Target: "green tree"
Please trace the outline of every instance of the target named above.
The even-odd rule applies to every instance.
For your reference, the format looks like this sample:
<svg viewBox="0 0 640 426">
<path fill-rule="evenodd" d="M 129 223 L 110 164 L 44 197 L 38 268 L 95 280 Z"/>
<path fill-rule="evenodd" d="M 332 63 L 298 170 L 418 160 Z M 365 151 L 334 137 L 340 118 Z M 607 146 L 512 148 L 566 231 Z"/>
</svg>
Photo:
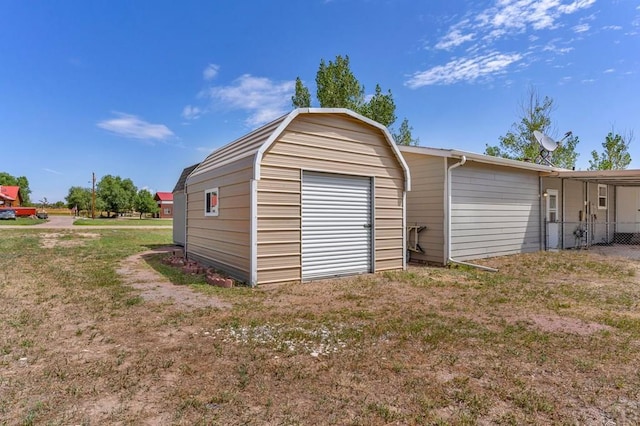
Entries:
<svg viewBox="0 0 640 426">
<path fill-rule="evenodd" d="M 413 128 L 409 125 L 408 121 L 409 120 L 405 118 L 402 122 L 399 129 L 398 133 L 392 133 L 396 144 L 401 145 L 411 146 L 415 146 L 419 145 L 419 138 L 413 138 L 412 133 Z"/>
<path fill-rule="evenodd" d="M 142 218 L 143 214 L 150 213 L 158 213 L 159 209 L 155 200 L 153 196 L 149 191 L 145 189 L 140 189 L 134 198 L 134 209 L 140 213 L 140 218 Z"/>
<path fill-rule="evenodd" d="M 105 175 L 97 185 L 96 195 L 104 204 L 104 208 L 109 215 L 112 211 L 117 214 L 133 208 L 133 202 L 137 189 L 130 179 L 123 179 L 119 176 Z"/>
<path fill-rule="evenodd" d="M 396 108 L 391 91 L 383 92 L 379 84 L 376 84 L 375 91 L 369 100 L 365 102 L 365 89 L 356 78 L 350 68 L 350 61 L 348 56 L 343 57 L 339 55 L 332 61 L 326 62 L 322 58 L 316 76 L 316 83 L 317 87 L 316 96 L 321 108 L 348 108 L 389 128 L 396 120 L 395 112 Z M 299 77 L 296 77 L 295 95 L 292 98 L 292 104 L 295 108 L 311 106 L 310 92 L 304 85 Z M 413 140 L 410 134 L 411 127 L 407 124 L 404 129 L 409 133 L 409 139 Z"/>
<path fill-rule="evenodd" d="M 28 179 L 24 176 L 15 177 L 7 172 L 0 172 L 0 185 L 13 186 L 20 186 L 19 192 L 22 199 L 22 204 L 25 206 L 31 206 L 32 204 L 30 197 L 31 191 L 29 187 Z"/>
<path fill-rule="evenodd" d="M 126 211 L 133 211 L 134 207 L 134 200 L 137 194 L 138 190 L 131 179 L 128 178 L 121 180 L 121 185 L 125 192 L 126 196 L 126 203 L 124 209 Z"/>
<path fill-rule="evenodd" d="M 297 76 L 295 86 L 295 93 L 292 97 L 292 103 L 295 108 L 307 108 L 311 106 L 311 98 L 309 90 L 304 85 L 299 77 Z"/>
<path fill-rule="evenodd" d="M 589 170 L 619 170 L 626 169 L 632 161 L 631 156 L 628 150 L 633 137 L 633 132 L 629 132 L 624 136 L 617 133 L 612 129 L 608 134 L 602 144 L 604 151 L 600 154 L 594 150 L 591 153 L 593 159 L 588 161 L 590 165 Z"/>
<path fill-rule="evenodd" d="M 541 100 L 536 88 L 530 88 L 526 100 L 521 105 L 521 117 L 519 122 L 513 123 L 510 131 L 505 135 L 499 137 L 499 146 L 486 146 L 485 154 L 500 157 L 525 161 L 535 161 L 540 155 L 540 146 L 534 136 L 534 131 L 539 131 L 544 134 L 548 134 L 551 128 L 551 114 L 554 109 L 553 100 L 546 96 Z M 557 149 L 551 153 L 549 159 L 555 166 L 567 168 L 574 167 L 578 154 L 575 149 L 579 141 L 577 136 L 569 135 Z"/>
<path fill-rule="evenodd" d="M 350 68 L 350 61 L 348 56 L 343 57 L 338 54 L 334 62 L 330 61 L 327 63 L 322 58 L 316 76 L 316 80 L 317 90 L 316 95 L 321 107 L 332 108 L 347 108 L 359 113 L 364 103 L 364 88 L 355 77 Z"/>
<path fill-rule="evenodd" d="M 390 89 L 387 94 L 382 94 L 381 87 L 377 84 L 375 89 L 375 93 L 369 101 L 360 107 L 360 113 L 365 116 L 388 127 L 396 121 L 395 109 L 396 109 Z"/>
<path fill-rule="evenodd" d="M 77 186 L 69 188 L 68 194 L 65 198 L 67 204 L 66 204 L 69 209 L 76 209 L 77 207 L 78 212 L 83 211 L 89 212 L 91 210 L 92 196 L 92 190 L 89 188 L 84 188 Z"/>
</svg>

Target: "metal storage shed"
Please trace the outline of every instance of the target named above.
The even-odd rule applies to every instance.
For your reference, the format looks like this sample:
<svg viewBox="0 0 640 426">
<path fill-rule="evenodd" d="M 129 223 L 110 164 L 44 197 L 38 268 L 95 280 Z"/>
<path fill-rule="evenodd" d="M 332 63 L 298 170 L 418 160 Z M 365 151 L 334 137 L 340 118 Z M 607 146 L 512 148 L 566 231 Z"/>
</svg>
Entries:
<svg viewBox="0 0 640 426">
<path fill-rule="evenodd" d="M 314 279 L 405 268 L 405 198 L 410 186 L 409 169 L 387 129 L 378 123 L 346 109 L 305 108 L 296 110 L 213 152 L 186 178 L 186 235 L 185 252 L 187 257 L 215 267 L 251 285 L 277 282 Z"/>
</svg>

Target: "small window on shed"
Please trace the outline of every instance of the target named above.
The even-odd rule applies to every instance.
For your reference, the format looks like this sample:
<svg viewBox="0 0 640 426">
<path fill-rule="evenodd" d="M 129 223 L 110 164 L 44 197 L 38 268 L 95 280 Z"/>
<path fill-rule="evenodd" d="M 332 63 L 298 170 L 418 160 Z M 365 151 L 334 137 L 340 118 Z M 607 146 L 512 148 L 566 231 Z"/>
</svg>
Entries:
<svg viewBox="0 0 640 426">
<path fill-rule="evenodd" d="M 218 188 L 213 188 L 205 191 L 205 216 L 218 216 L 219 208 L 219 195 Z"/>
<path fill-rule="evenodd" d="M 598 187 L 598 208 L 601 209 L 607 209 L 607 185 L 603 185 L 599 184 Z"/>
</svg>

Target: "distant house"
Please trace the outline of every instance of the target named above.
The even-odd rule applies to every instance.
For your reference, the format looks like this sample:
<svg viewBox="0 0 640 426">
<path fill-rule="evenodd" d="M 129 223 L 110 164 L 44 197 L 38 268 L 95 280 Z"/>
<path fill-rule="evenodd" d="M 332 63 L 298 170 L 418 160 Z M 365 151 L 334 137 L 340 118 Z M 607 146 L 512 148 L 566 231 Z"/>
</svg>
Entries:
<svg viewBox="0 0 640 426">
<path fill-rule="evenodd" d="M 159 210 L 157 217 L 162 218 L 173 218 L 173 193 L 169 192 L 157 192 L 154 197 L 154 198 L 157 203 Z"/>
<path fill-rule="evenodd" d="M 20 195 L 19 186 L 6 186 L 0 185 L 0 207 L 18 207 L 22 205 L 22 199 Z"/>
</svg>

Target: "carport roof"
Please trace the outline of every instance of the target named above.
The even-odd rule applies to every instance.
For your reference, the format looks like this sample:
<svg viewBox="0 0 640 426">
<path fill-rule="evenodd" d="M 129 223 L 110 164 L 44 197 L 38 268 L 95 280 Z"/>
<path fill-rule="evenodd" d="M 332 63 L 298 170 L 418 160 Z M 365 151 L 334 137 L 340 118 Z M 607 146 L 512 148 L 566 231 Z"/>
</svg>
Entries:
<svg viewBox="0 0 640 426">
<path fill-rule="evenodd" d="M 546 176 L 572 179 L 619 186 L 640 186 L 640 169 L 631 169 L 629 170 L 606 170 L 584 171 L 560 170 L 556 170 L 542 174 L 542 176 Z"/>
</svg>

